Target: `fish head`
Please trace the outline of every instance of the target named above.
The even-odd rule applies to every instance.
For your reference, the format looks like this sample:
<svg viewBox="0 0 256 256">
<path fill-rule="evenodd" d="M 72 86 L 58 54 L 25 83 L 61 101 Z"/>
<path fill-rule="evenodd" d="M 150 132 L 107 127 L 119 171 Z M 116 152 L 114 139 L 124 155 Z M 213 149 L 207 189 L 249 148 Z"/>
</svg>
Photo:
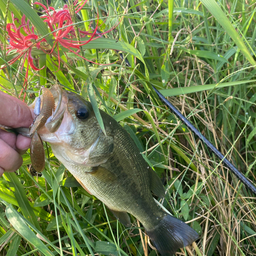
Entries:
<svg viewBox="0 0 256 256">
<path fill-rule="evenodd" d="M 104 154 L 107 148 L 108 153 L 111 149 L 111 142 L 104 137 L 93 110 L 91 103 L 85 100 L 80 96 L 72 92 L 61 89 L 59 86 L 53 86 L 50 90 L 55 101 L 55 109 L 52 115 L 47 120 L 42 128 L 37 131 L 43 141 L 50 143 L 53 151 L 57 158 L 65 165 L 74 165 L 95 166 L 100 154 L 102 155 L 100 162 L 105 161 Z"/>
</svg>

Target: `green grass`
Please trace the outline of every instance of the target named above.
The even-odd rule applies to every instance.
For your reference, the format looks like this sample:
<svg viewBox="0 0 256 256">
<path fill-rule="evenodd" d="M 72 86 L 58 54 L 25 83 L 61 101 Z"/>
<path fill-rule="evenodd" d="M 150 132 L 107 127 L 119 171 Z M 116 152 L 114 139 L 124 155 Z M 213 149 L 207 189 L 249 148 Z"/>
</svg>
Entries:
<svg viewBox="0 0 256 256">
<path fill-rule="evenodd" d="M 48 67 L 38 72 L 30 70 L 29 75 L 26 102 L 31 103 L 39 91 L 38 84 L 48 86 L 57 82 L 93 101 L 100 108 L 117 118 L 134 139 L 140 150 L 161 178 L 166 189 L 166 196 L 162 204 L 175 216 L 189 223 L 200 235 L 200 239 L 185 250 L 181 249 L 178 255 L 256 255 L 256 224 L 255 197 L 220 162 L 159 100 L 151 89 L 152 84 L 163 93 L 198 129 L 209 140 L 245 175 L 255 183 L 256 178 L 255 162 L 256 154 L 255 133 L 255 81 L 256 77 L 255 64 L 255 1 L 214 0 L 160 1 L 101 1 L 87 3 L 79 18 L 75 17 L 77 26 L 84 29 L 89 27 L 89 21 L 95 22 L 98 12 L 100 21 L 106 21 L 102 28 L 106 31 L 119 22 L 117 27 L 103 37 L 84 46 L 82 53 L 84 57 L 107 66 L 91 64 L 71 53 L 62 58 L 59 70 L 56 57 L 33 51 L 35 65 Z M 83 190 L 52 154 L 50 147 L 46 146 L 47 158 L 45 171 L 41 174 L 33 173 L 28 152 L 24 156 L 23 166 L 15 173 L 7 173 L 0 180 L 0 255 L 148 255 L 153 256 L 158 254 L 151 247 L 140 224 L 132 217 L 133 225 L 128 229 L 118 222 L 101 202 Z M 0 90 L 18 96 L 24 81 L 25 71 L 21 69 L 22 62 L 17 62 L 0 71 Z M 4 0 L 0 4 L 0 21 L 3 26 L 11 20 L 11 11 L 20 19 L 23 11 L 31 19 L 41 35 L 45 35 L 45 27 L 35 21 L 39 18 L 27 7 L 21 8 L 24 1 Z M 0 38 L 2 45 L 6 47 L 5 31 L 1 30 Z M 2 49 L 0 65 L 7 61 L 6 51 Z M 127 66 L 118 51 L 129 61 L 131 67 Z M 56 8 L 65 4 L 60 0 Z M 6 13 L 6 4 L 10 7 Z"/>
</svg>

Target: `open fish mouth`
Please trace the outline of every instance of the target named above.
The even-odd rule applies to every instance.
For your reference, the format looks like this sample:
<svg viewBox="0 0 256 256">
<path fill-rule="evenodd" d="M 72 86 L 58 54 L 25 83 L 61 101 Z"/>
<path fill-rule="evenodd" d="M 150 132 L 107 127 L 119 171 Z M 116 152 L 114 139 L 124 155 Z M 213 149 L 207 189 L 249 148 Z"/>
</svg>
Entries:
<svg viewBox="0 0 256 256">
<path fill-rule="evenodd" d="M 41 128 L 46 127 L 48 131 L 52 133 L 56 131 L 59 127 L 62 121 L 64 114 L 66 108 L 67 98 L 64 91 L 57 84 L 50 89 L 44 88 L 40 89 L 40 93 L 42 90 L 42 95 L 39 95 L 31 106 L 29 107 L 32 108 L 35 116 L 34 122 L 30 130 L 30 135 L 32 135 L 35 131 L 39 132 Z"/>
<path fill-rule="evenodd" d="M 33 112 L 32 112 L 35 117 L 34 121 L 26 135 L 31 136 L 31 147 L 30 154 L 32 165 L 37 172 L 40 172 L 44 170 L 45 162 L 45 156 L 44 149 L 42 141 L 50 142 L 51 144 L 56 143 L 62 143 L 68 140 L 75 129 L 72 118 L 67 111 L 68 97 L 66 92 L 62 90 L 60 86 L 56 85 L 51 88 L 52 89 L 42 88 L 39 92 L 43 94 L 38 96 L 34 102 L 29 106 Z"/>
<path fill-rule="evenodd" d="M 39 134 L 42 140 L 47 142 L 54 143 L 61 143 L 66 138 L 73 133 L 75 129 L 73 121 L 71 116 L 67 110 L 68 100 L 68 96 L 66 91 L 62 90 L 59 85 L 55 85 L 50 89 L 42 88 L 42 95 L 40 95 L 30 107 L 34 110 L 35 119 L 33 125 L 31 126 L 30 133 L 31 137 L 36 131 Z"/>
</svg>

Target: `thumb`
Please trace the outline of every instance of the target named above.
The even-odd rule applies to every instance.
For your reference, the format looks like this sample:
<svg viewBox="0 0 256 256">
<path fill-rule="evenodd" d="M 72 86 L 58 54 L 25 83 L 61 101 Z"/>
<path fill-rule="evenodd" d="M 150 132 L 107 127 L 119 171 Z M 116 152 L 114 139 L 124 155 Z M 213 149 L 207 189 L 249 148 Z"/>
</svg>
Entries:
<svg viewBox="0 0 256 256">
<path fill-rule="evenodd" d="M 20 127 L 29 127 L 33 121 L 32 117 L 31 112 L 27 104 L 16 98 L 0 91 L 0 124 L 11 127 L 15 128 Z"/>
</svg>

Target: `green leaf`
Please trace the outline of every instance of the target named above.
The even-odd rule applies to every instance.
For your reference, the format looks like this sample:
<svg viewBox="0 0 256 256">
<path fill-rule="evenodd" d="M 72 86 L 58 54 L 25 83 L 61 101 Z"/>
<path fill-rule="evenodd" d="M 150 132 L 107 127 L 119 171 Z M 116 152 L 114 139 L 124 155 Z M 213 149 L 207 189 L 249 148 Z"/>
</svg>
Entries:
<svg viewBox="0 0 256 256">
<path fill-rule="evenodd" d="M 99 38 L 97 39 L 92 41 L 82 47 L 84 49 L 111 49 L 129 53 L 136 57 L 144 64 L 146 77 L 148 77 L 149 74 L 148 73 L 147 67 L 141 54 L 138 50 L 131 45 L 127 43 L 121 41 L 117 41 L 112 39 L 103 38 Z"/>
<path fill-rule="evenodd" d="M 250 83 L 255 83 L 256 81 L 256 80 L 246 80 L 244 81 L 237 81 L 224 83 L 214 84 L 209 84 L 193 86 L 188 87 L 176 88 L 161 90 L 160 91 L 165 97 L 172 96 L 180 95 L 184 94 L 193 93 L 197 92 L 211 90 L 226 87 L 233 86 Z"/>
<path fill-rule="evenodd" d="M 12 3 L 9 3 L 8 10 L 7 23 L 11 23 L 12 21 L 11 13 L 13 13 L 15 17 L 19 19 L 19 20 L 21 19 L 21 15 L 20 14 L 17 10 Z M 0 8 L 2 11 L 2 13 L 5 13 L 6 12 L 7 4 L 7 0 L 1 0 L 0 3 Z"/>
<path fill-rule="evenodd" d="M 44 55 L 40 55 L 39 62 L 39 68 L 41 68 L 40 72 L 39 70 L 40 78 L 40 86 L 45 86 L 47 83 L 47 74 L 46 70 L 47 72 L 46 63 L 46 54 L 42 54 Z"/>
<path fill-rule="evenodd" d="M 15 189 L 14 193 L 15 197 L 24 216 L 39 230 L 40 230 L 40 227 L 35 214 L 29 202 L 24 189 L 16 175 L 16 173 L 6 172 L 5 175 L 12 183 Z"/>
<path fill-rule="evenodd" d="M 142 109 L 134 108 L 135 109 L 131 109 L 121 112 L 118 114 L 114 116 L 114 119 L 118 122 L 128 117 L 141 111 L 142 111 Z"/>
<path fill-rule="evenodd" d="M 183 200 L 181 202 L 181 211 L 182 215 L 185 220 L 188 220 L 189 214 L 189 207 L 187 202 Z"/>
<path fill-rule="evenodd" d="M 118 256 L 119 255 L 116 247 L 115 244 L 109 242 L 101 241 L 97 241 L 96 244 L 95 251 L 98 251 L 96 252 L 101 253 L 105 255 L 116 256 Z"/>
<path fill-rule="evenodd" d="M 224 62 L 228 62 L 227 59 L 226 59 L 222 56 L 220 56 L 220 55 L 213 52 L 201 50 L 195 50 L 187 49 L 182 47 L 179 49 L 181 49 L 186 52 L 197 56 L 197 57 L 209 59 L 212 59 Z"/>
<path fill-rule="evenodd" d="M 220 238 L 220 234 L 217 230 L 212 236 L 212 237 L 211 241 L 207 242 L 209 243 L 208 247 L 209 245 L 208 249 L 209 248 L 206 254 L 207 255 L 209 256 L 216 255 L 214 254 L 217 248 L 218 243 L 219 243 Z"/>
<path fill-rule="evenodd" d="M 173 13 L 175 13 L 175 15 L 180 14 L 178 13 L 185 14 L 189 14 L 198 15 L 203 17 L 204 16 L 203 12 L 198 11 L 193 9 L 181 7 L 175 7 L 177 8 L 173 8 Z M 158 13 L 157 12 L 154 16 L 154 19 L 165 16 L 169 13 L 169 11 L 167 8 L 163 10 Z"/>
<path fill-rule="evenodd" d="M 11 237 L 15 237 L 16 233 L 11 229 L 9 229 L 5 234 L 0 237 L 0 246 L 1 246 L 5 243 L 6 243 L 7 240 L 13 238 Z"/>
<path fill-rule="evenodd" d="M 2 76 L 0 76 L 0 84 L 4 87 L 9 88 L 13 88 L 13 84 L 8 80 Z"/>
<path fill-rule="evenodd" d="M 192 228 L 200 235 L 202 232 L 202 228 L 198 221 L 193 221 L 191 225 Z"/>
<path fill-rule="evenodd" d="M 180 180 L 177 179 L 174 183 L 174 186 L 177 191 L 179 195 L 179 196 L 183 196 L 182 182 L 181 184 Z"/>
<path fill-rule="evenodd" d="M 34 207 L 43 207 L 50 204 L 52 201 L 52 200 L 48 198 L 45 194 L 41 194 L 40 197 L 37 198 L 34 203 Z M 48 193 L 50 193 L 49 190 Z"/>
<path fill-rule="evenodd" d="M 8 193 L 5 193 L 1 191 L 0 192 L 0 198 L 6 202 L 11 204 L 17 206 L 19 205 L 15 197 L 14 197 L 7 192 Z"/>
<path fill-rule="evenodd" d="M 73 256 L 77 256 L 77 242 L 75 241 L 73 231 L 71 226 L 70 219 L 69 217 L 65 216 L 66 218 L 66 220 L 68 227 L 66 227 L 67 233 L 68 233 L 70 238 L 71 238 L 71 244 L 72 252 Z M 61 221 L 64 223 L 65 223 L 65 221 Z M 65 217 L 63 216 L 62 216 L 63 218 Z"/>
<path fill-rule="evenodd" d="M 10 240 L 10 245 L 8 249 L 8 251 L 6 255 L 6 256 L 10 256 L 17 255 L 17 252 L 19 248 L 21 240 L 21 237 L 16 234 L 13 238 L 13 239 Z"/>
<path fill-rule="evenodd" d="M 103 120 L 100 113 L 96 99 L 94 93 L 93 86 L 90 84 L 89 83 L 88 92 L 89 96 L 91 104 L 92 104 L 93 110 L 94 112 L 101 129 L 106 136 L 106 133 Z"/>
<path fill-rule="evenodd" d="M 137 37 L 138 47 L 142 56 L 144 56 L 146 52 L 145 43 L 140 37 Z"/>
<path fill-rule="evenodd" d="M 169 71 L 170 70 L 169 67 L 168 61 L 166 61 L 161 67 L 161 72 L 162 84 L 165 85 L 166 85 L 166 84 L 168 81 L 171 74 Z"/>
<path fill-rule="evenodd" d="M 246 140 L 246 144 L 248 147 L 248 145 L 251 140 L 256 134 L 256 127 L 254 127 L 254 128 L 251 132 Z"/>
<path fill-rule="evenodd" d="M 63 73 L 56 65 L 55 66 L 52 59 L 48 54 L 47 56 L 47 64 L 46 64 L 48 69 L 49 68 L 56 76 L 59 82 L 64 85 L 68 87 L 71 87 L 72 89 L 72 86 L 70 82 Z"/>
<path fill-rule="evenodd" d="M 73 219 L 74 219 L 75 225 L 76 226 L 74 226 L 82 237 L 91 255 L 94 256 L 94 254 L 92 250 L 93 245 L 94 246 L 91 240 L 86 237 L 84 232 L 79 224 L 77 219 L 71 206 L 62 188 L 60 188 L 61 193 L 64 199 L 66 206 L 67 204 L 68 209 L 71 214 Z M 70 197 L 70 194 L 69 195 Z"/>
<path fill-rule="evenodd" d="M 201 2 L 203 3 L 208 10 L 208 11 L 212 13 L 212 14 L 220 25 L 221 25 L 230 36 L 247 59 L 254 67 L 256 63 L 251 55 L 249 50 L 247 48 L 243 40 L 244 39 L 246 38 L 241 37 L 238 33 L 235 28 L 235 24 L 232 24 L 225 13 L 222 10 L 216 0 L 202 0 Z"/>
<path fill-rule="evenodd" d="M 48 223 L 47 227 L 46 228 L 47 231 L 52 231 L 57 229 L 57 220 L 58 222 L 59 228 L 63 227 L 62 226 L 61 222 L 62 223 L 61 215 L 60 215 L 56 217 L 49 222 Z"/>
<path fill-rule="evenodd" d="M 63 180 L 63 176 L 64 176 L 65 169 L 64 165 L 61 165 L 58 169 L 54 176 L 53 177 L 52 185 L 53 193 L 53 197 L 55 197 L 58 191 L 60 182 Z"/>
<path fill-rule="evenodd" d="M 180 7 L 178 8 L 174 8 L 174 11 L 173 12 L 177 14 L 178 13 L 187 14 L 191 14 L 195 15 L 204 16 L 203 12 L 198 11 L 193 9 L 188 8 L 184 8 Z"/>
<path fill-rule="evenodd" d="M 255 236 L 256 234 L 256 232 L 251 228 L 243 222 L 240 222 L 241 228 L 247 232 L 250 236 Z"/>
<path fill-rule="evenodd" d="M 223 57 L 227 60 L 233 56 L 237 51 L 237 47 L 233 47 L 231 48 L 225 53 Z M 221 70 L 221 69 L 225 63 L 226 62 L 221 61 L 217 64 L 216 69 L 217 71 Z"/>
<path fill-rule="evenodd" d="M 47 255 L 52 256 L 54 255 L 47 247 L 35 234 L 27 225 L 26 223 L 20 214 L 10 205 L 6 207 L 6 216 L 9 221 L 15 229 L 16 230 L 30 243 L 37 249 L 42 253 L 47 256 Z"/>
<path fill-rule="evenodd" d="M 198 172 L 198 171 L 195 165 L 191 162 L 190 158 L 188 158 L 186 154 L 177 146 L 173 143 L 170 143 L 170 147 L 177 152 L 178 156 L 179 154 L 189 166 L 192 169 L 196 172 Z"/>
<path fill-rule="evenodd" d="M 1 227 L 7 230 L 9 230 L 11 226 L 10 227 L 10 223 L 6 220 L 5 215 L 6 214 L 2 213 L 0 215 L 0 223 Z"/>
<path fill-rule="evenodd" d="M 129 125 L 125 125 L 123 128 L 127 131 L 135 143 L 137 147 L 138 147 L 140 152 L 143 152 L 145 150 L 142 144 L 138 138 L 135 133 Z"/>
</svg>

